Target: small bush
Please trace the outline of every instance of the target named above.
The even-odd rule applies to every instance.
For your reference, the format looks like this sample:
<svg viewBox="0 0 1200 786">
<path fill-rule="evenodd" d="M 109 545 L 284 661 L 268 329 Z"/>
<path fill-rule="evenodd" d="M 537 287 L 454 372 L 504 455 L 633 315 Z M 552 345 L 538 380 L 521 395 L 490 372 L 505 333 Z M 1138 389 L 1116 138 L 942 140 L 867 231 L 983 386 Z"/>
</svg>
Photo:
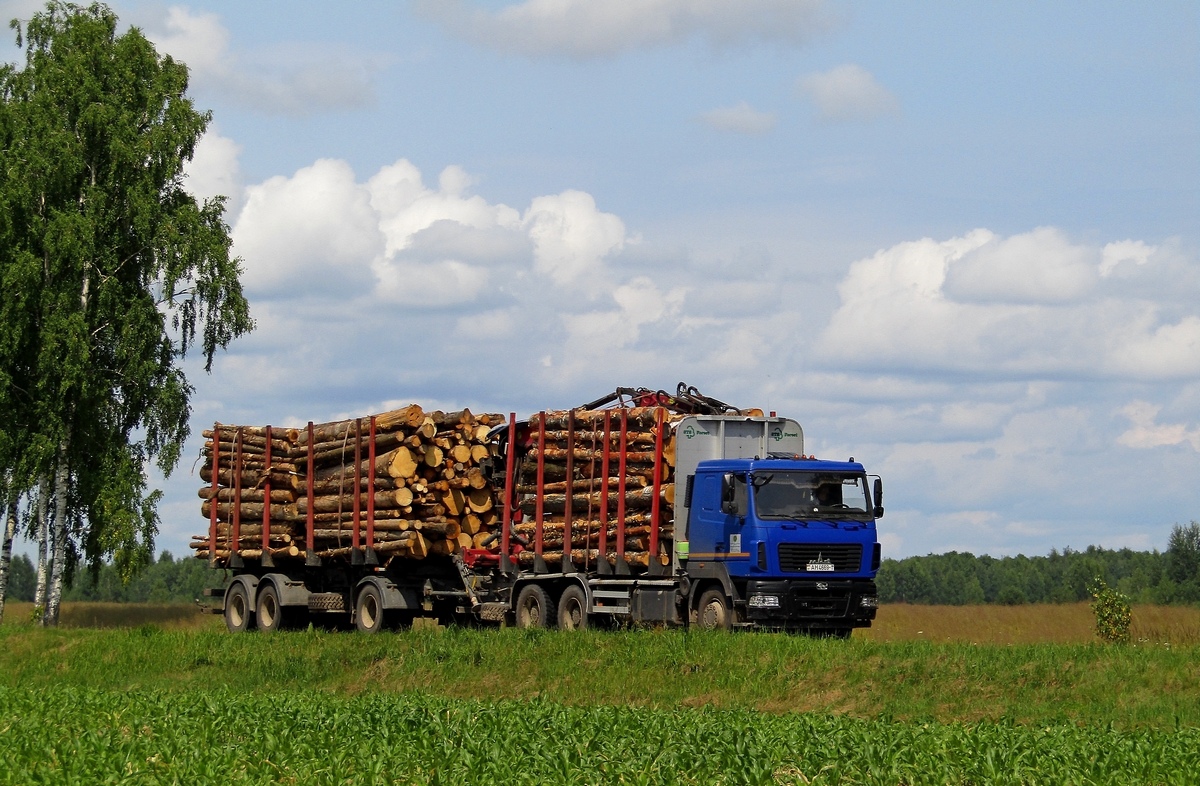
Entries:
<svg viewBox="0 0 1200 786">
<path fill-rule="evenodd" d="M 1131 611 L 1129 597 L 1109 587 L 1103 579 L 1097 577 L 1087 589 L 1093 599 L 1091 607 L 1096 619 L 1096 634 L 1103 642 L 1117 644 L 1128 643 L 1130 639 Z"/>
</svg>

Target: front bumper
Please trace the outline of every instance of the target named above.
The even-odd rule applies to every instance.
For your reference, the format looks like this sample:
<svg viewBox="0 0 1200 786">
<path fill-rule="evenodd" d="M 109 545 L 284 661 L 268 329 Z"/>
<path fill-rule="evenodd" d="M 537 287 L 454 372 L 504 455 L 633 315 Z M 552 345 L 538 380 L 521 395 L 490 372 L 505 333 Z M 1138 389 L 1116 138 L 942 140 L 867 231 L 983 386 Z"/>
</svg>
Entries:
<svg viewBox="0 0 1200 786">
<path fill-rule="evenodd" d="M 746 604 L 744 612 L 747 621 L 767 626 L 806 627 L 820 626 L 843 627 L 868 627 L 875 618 L 878 603 L 875 583 L 870 580 L 789 580 L 768 581 L 752 580 L 746 583 L 744 597 Z"/>
</svg>

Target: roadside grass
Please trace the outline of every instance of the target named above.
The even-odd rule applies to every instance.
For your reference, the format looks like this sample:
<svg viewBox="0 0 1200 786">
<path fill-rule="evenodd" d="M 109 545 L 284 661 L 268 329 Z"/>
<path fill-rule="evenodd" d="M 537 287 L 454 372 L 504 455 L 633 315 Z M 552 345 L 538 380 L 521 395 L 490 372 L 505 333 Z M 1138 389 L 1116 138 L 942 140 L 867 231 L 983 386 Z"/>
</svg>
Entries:
<svg viewBox="0 0 1200 786">
<path fill-rule="evenodd" d="M 63 604 L 60 610 L 60 626 L 64 628 L 127 628 L 150 624 L 171 629 L 213 629 L 224 628 L 219 616 L 201 614 L 196 604 L 170 603 L 132 603 L 76 602 Z M 5 606 L 4 625 L 31 625 L 34 605 L 28 602 L 7 602 Z"/>
<path fill-rule="evenodd" d="M 1195 646 L 1070 644 L 986 645 L 916 641 L 903 642 L 837 641 L 769 633 L 733 633 L 674 630 L 588 631 L 573 634 L 511 629 L 429 628 L 372 636 L 314 630 L 271 634 L 230 635 L 221 630 L 166 629 L 153 625 L 122 629 L 42 629 L 24 624 L 0 627 L 0 685 L 34 688 L 66 685 L 117 691 L 221 689 L 256 695 L 304 689 L 343 696 L 414 691 L 457 699 L 520 700 L 545 699 L 570 706 L 627 705 L 651 708 L 705 707 L 758 710 L 770 713 L 817 712 L 864 718 L 887 717 L 910 722 L 1001 722 L 1111 726 L 1118 729 L 1200 727 L 1200 663 Z"/>
</svg>

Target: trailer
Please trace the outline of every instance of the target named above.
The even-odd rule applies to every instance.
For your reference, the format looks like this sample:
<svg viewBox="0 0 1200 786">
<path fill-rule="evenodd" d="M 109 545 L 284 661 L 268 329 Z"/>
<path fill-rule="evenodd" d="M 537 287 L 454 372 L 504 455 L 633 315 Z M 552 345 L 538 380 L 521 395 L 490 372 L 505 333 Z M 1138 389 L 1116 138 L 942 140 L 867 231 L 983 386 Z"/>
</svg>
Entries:
<svg viewBox="0 0 1200 786">
<path fill-rule="evenodd" d="M 259 485 L 240 463 L 244 437 L 222 438 L 215 425 L 207 512 L 211 531 L 192 545 L 231 578 L 216 609 L 232 632 L 270 631 L 312 623 L 350 624 L 366 634 L 433 617 L 442 622 L 577 630 L 596 624 L 770 628 L 846 637 L 854 627 L 869 627 L 878 606 L 874 579 L 881 560 L 875 521 L 882 516 L 882 480 L 868 475 L 860 462 L 826 461 L 805 454 L 804 433 L 797 421 L 756 410 L 738 410 L 681 384 L 675 394 L 627 389 L 573 410 L 540 413 L 519 421 L 514 413 L 483 430 L 473 421 L 468 430 L 487 448 L 476 467 L 469 470 L 480 507 L 488 506 L 481 532 L 460 532 L 465 517 L 447 516 L 453 497 L 423 510 L 426 520 L 376 519 L 377 482 L 394 491 L 397 478 L 374 479 L 381 465 L 377 419 L 344 428 L 342 478 L 350 477 L 355 493 L 347 513 L 346 546 L 320 547 L 318 442 L 309 423 L 306 454 L 292 446 L 291 463 L 307 470 L 292 491 L 306 497 L 296 510 L 264 501 L 261 512 L 241 489 L 218 489 L 217 477 L 261 486 L 254 493 L 267 501 L 272 497 L 271 478 L 281 479 L 267 452 Z M 421 466 L 420 479 L 401 482 L 401 488 L 467 488 L 460 462 Z M 262 524 L 240 526 L 239 510 L 262 515 Z M 383 444 L 418 444 L 402 430 Z M 231 455 L 222 461 L 220 446 L 232 445 Z M 271 538 L 293 537 L 286 549 Z M 266 447 L 272 444 L 271 428 L 264 431 Z"/>
</svg>

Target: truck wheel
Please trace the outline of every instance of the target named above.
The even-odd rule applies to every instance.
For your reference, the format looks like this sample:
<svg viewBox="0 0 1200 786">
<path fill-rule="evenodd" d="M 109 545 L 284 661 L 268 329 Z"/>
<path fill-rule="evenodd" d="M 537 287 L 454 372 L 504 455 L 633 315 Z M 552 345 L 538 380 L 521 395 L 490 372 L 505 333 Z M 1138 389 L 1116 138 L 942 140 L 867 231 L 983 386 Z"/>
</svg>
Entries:
<svg viewBox="0 0 1200 786">
<path fill-rule="evenodd" d="M 284 628 L 284 612 L 279 600 L 277 589 L 271 584 L 266 584 L 259 590 L 256 608 L 256 619 L 259 630 L 265 633 L 272 633 Z"/>
<path fill-rule="evenodd" d="M 580 586 L 573 584 L 562 593 L 559 602 L 557 612 L 557 621 L 559 629 L 566 631 L 579 630 L 585 630 L 588 626 L 588 614 L 586 594 Z"/>
<path fill-rule="evenodd" d="M 732 622 L 732 614 L 724 590 L 720 588 L 706 590 L 700 597 L 698 608 L 697 623 L 700 628 L 705 630 L 730 629 Z"/>
<path fill-rule="evenodd" d="M 355 624 L 358 631 L 370 634 L 378 633 L 386 627 L 386 613 L 383 607 L 381 594 L 378 588 L 373 584 L 366 584 L 357 597 L 355 613 Z"/>
<path fill-rule="evenodd" d="M 555 618 L 555 605 L 544 588 L 536 584 L 528 584 L 522 588 L 518 596 L 515 613 L 516 617 L 516 628 L 537 628 L 544 629 L 551 626 Z"/>
<path fill-rule="evenodd" d="M 224 617 L 229 632 L 238 633 L 254 630 L 255 622 L 249 598 L 249 594 L 244 583 L 236 582 L 229 589 L 225 596 Z"/>
</svg>

